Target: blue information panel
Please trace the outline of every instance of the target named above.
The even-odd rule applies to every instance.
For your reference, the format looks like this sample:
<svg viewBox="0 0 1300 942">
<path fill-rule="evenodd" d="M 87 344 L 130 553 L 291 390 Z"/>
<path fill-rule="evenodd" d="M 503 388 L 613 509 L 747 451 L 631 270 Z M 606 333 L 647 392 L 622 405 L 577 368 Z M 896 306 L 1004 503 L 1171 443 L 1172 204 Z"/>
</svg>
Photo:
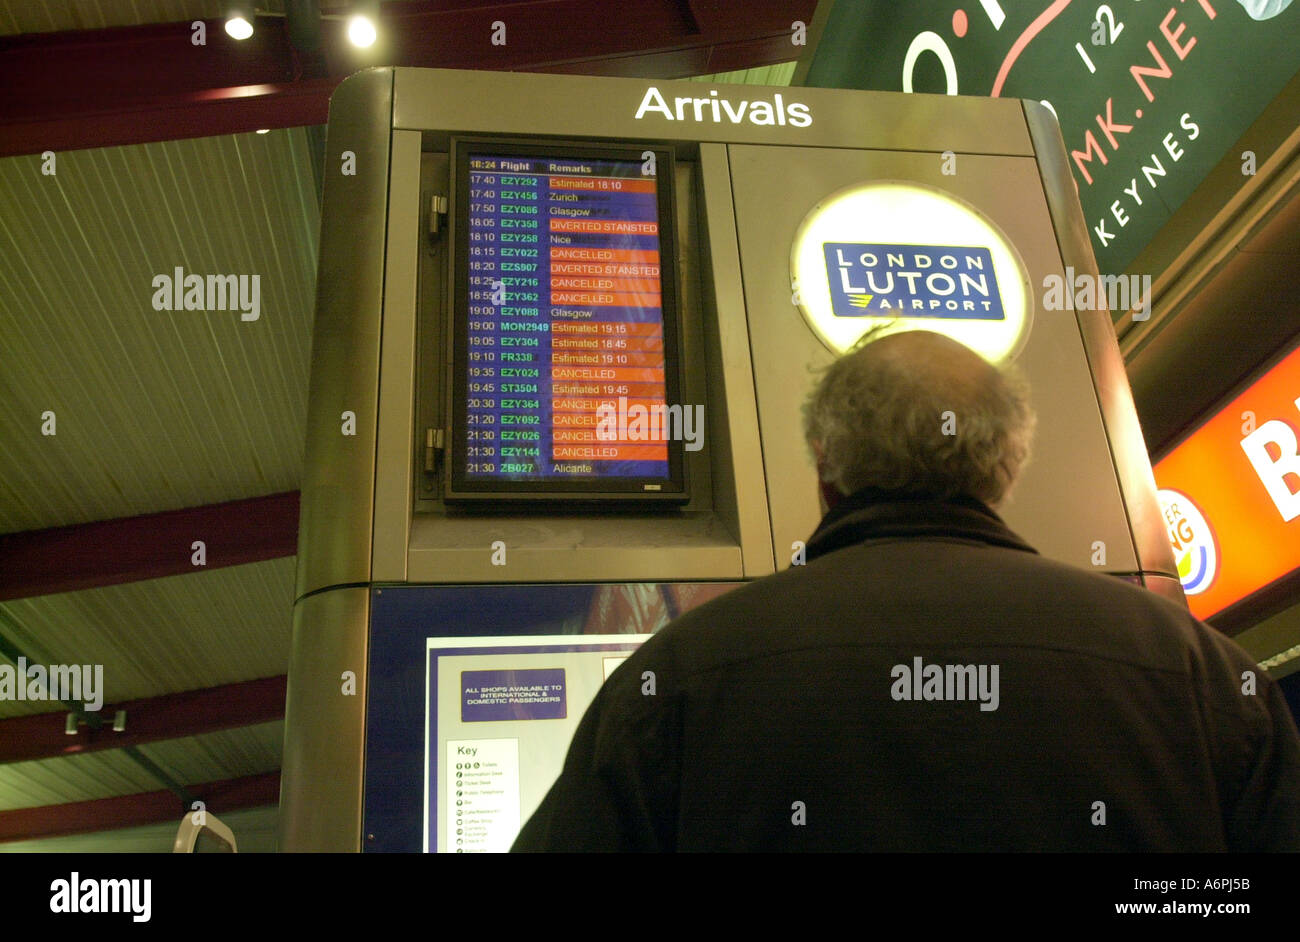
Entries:
<svg viewBox="0 0 1300 942">
<path fill-rule="evenodd" d="M 557 485 L 576 490 L 599 490 L 615 481 L 625 490 L 678 490 L 670 405 L 676 387 L 671 278 L 664 275 L 663 259 L 669 242 L 664 220 L 672 216 L 652 159 L 621 159 L 526 153 L 496 153 L 470 148 L 458 156 L 463 220 L 458 238 L 463 260 L 463 315 L 459 309 L 455 401 L 460 419 L 453 434 L 453 477 L 458 487 Z"/>
<path fill-rule="evenodd" d="M 573 732 L 602 683 L 647 637 L 681 614 L 729 592 L 736 583 L 648 583 L 375 587 L 372 591 L 366 721 L 364 850 L 475 852 L 507 849 L 559 774 Z"/>
</svg>

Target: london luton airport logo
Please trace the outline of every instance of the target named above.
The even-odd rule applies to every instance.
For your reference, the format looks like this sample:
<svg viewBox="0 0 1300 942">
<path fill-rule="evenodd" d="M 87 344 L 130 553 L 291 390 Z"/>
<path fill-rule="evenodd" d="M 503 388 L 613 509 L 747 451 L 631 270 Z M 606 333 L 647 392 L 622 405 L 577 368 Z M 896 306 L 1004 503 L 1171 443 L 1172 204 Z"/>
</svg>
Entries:
<svg viewBox="0 0 1300 942">
<path fill-rule="evenodd" d="M 825 242 L 823 248 L 834 316 L 843 317 L 928 317 L 952 319 L 1005 320 L 1005 315 L 989 248 L 978 247 Z"/>
</svg>

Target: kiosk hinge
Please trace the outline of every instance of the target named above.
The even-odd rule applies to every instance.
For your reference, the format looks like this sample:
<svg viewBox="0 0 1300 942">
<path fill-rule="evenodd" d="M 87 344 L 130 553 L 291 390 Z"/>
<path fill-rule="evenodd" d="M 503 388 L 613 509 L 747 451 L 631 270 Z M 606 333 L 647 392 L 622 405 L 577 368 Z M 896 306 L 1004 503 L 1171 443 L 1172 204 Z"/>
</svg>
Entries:
<svg viewBox="0 0 1300 942">
<path fill-rule="evenodd" d="M 434 473 L 437 465 L 437 453 L 442 451 L 444 444 L 444 429 L 426 428 L 425 445 L 424 467 L 425 473 Z"/>
<path fill-rule="evenodd" d="M 437 239 L 441 228 L 441 219 L 446 215 L 448 208 L 448 201 L 446 196 L 434 193 L 431 198 L 429 217 L 429 236 Z"/>
</svg>

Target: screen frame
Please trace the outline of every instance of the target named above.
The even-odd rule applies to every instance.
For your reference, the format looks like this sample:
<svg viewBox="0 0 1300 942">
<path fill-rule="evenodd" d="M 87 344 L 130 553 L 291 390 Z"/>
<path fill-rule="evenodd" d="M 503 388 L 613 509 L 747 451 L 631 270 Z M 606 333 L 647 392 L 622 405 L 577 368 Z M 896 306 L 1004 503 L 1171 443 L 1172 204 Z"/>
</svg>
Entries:
<svg viewBox="0 0 1300 942">
<path fill-rule="evenodd" d="M 651 143 L 573 141 L 519 137 L 454 136 L 450 141 L 451 208 L 448 261 L 451 299 L 447 348 L 444 428 L 448 431 L 442 496 L 447 503 L 497 501 L 553 503 L 687 503 L 691 499 L 684 444 L 680 438 L 667 441 L 669 473 L 666 479 L 604 477 L 543 480 L 468 480 L 464 473 L 468 443 L 459 437 L 467 415 L 468 325 L 468 312 L 469 272 L 468 263 L 469 155 L 474 154 L 528 157 L 560 157 L 643 162 L 647 151 L 655 155 L 659 228 L 659 253 L 666 405 L 679 404 L 683 407 L 684 371 L 683 331 L 676 231 L 675 154 L 671 145 Z M 658 485 L 658 490 L 647 490 L 646 485 Z"/>
</svg>

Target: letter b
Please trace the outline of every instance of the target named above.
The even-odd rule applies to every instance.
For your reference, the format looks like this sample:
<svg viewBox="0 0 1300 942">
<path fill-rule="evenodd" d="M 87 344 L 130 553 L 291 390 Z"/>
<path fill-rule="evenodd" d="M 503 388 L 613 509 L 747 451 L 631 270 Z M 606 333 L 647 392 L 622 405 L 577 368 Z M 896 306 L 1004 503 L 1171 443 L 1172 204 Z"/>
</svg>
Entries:
<svg viewBox="0 0 1300 942">
<path fill-rule="evenodd" d="M 1261 483 L 1276 507 L 1284 522 L 1288 522 L 1300 516 L 1300 486 L 1293 490 L 1287 478 L 1300 479 L 1300 456 L 1296 434 L 1288 424 L 1279 420 L 1269 420 L 1239 442 Z M 1268 448 L 1270 444 L 1277 447 L 1278 458 L 1274 461 Z M 1300 399 L 1295 403 L 1300 409 Z"/>
</svg>

